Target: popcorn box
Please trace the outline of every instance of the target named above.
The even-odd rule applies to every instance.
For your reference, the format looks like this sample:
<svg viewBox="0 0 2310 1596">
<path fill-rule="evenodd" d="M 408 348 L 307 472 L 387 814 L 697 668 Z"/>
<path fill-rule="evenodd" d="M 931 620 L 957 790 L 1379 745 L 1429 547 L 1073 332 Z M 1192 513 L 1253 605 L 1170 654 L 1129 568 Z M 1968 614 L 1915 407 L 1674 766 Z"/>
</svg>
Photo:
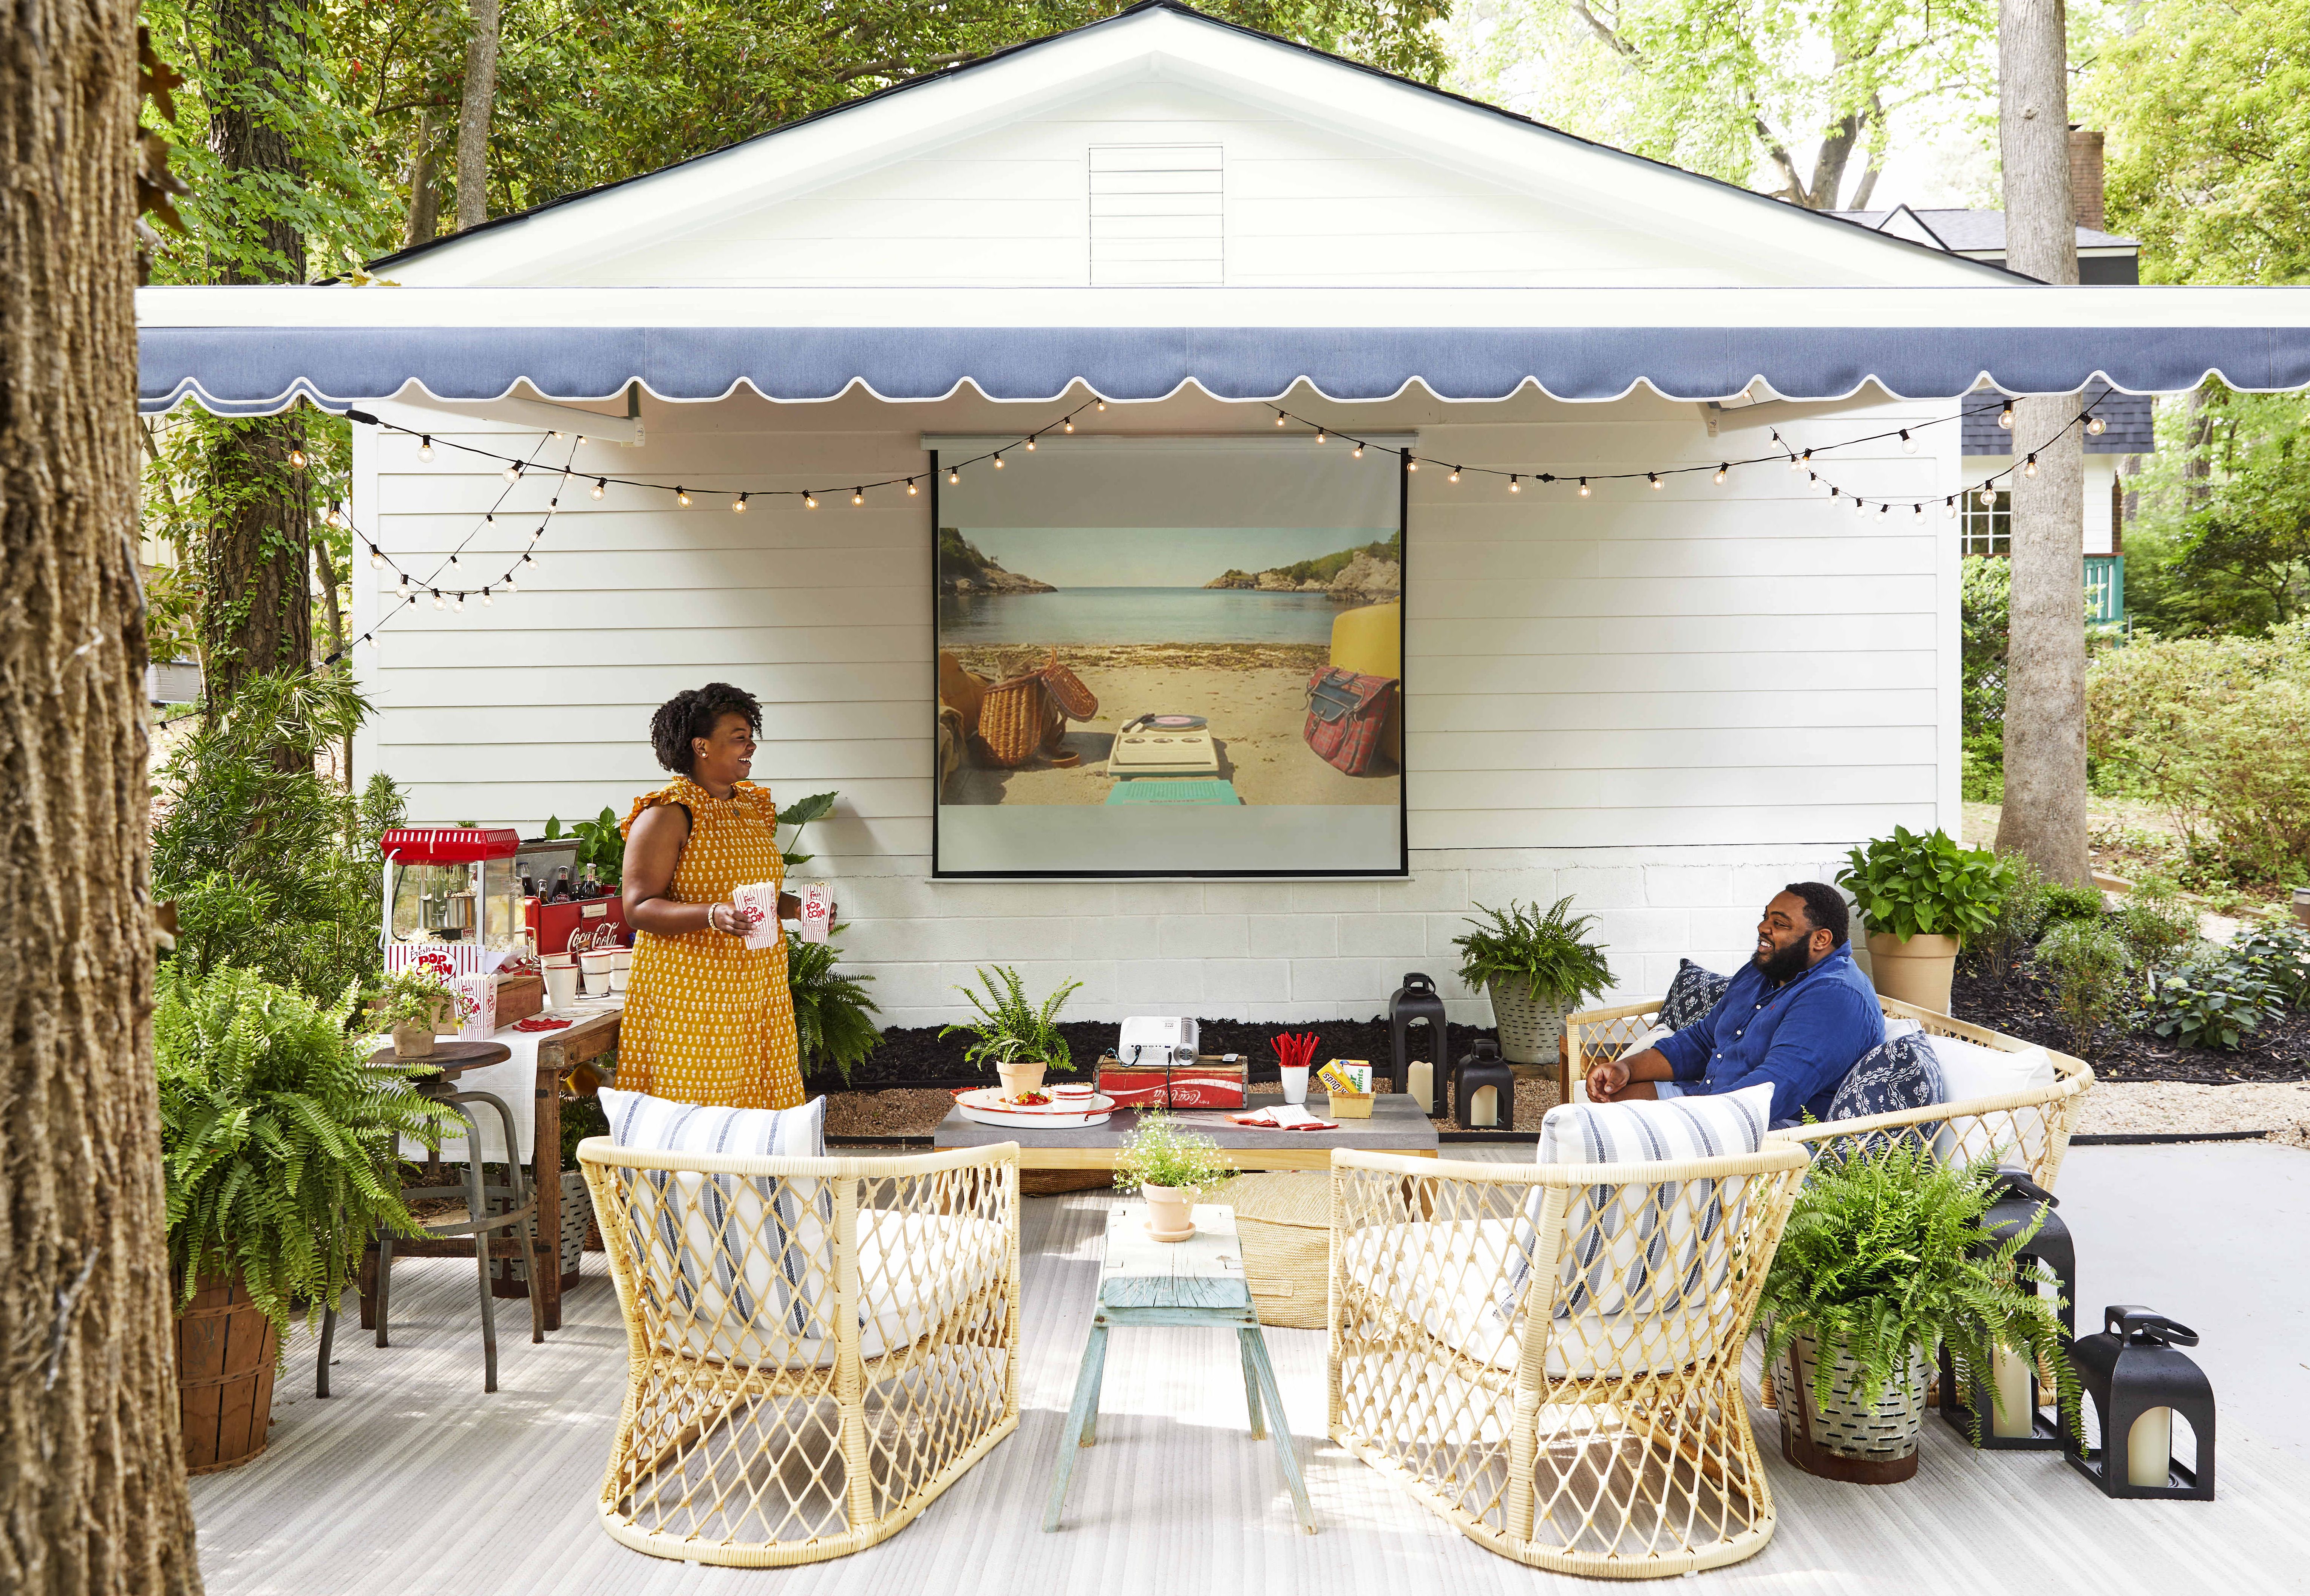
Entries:
<svg viewBox="0 0 2310 1596">
<path fill-rule="evenodd" d="M 753 918 L 745 937 L 745 944 L 749 950 L 768 949 L 782 941 L 784 934 L 778 917 L 779 883 L 774 881 L 742 885 L 732 890 L 732 901 L 740 910 L 750 912 Z"/>
<path fill-rule="evenodd" d="M 465 1002 L 460 1004 L 459 1039 L 469 1041 L 487 1041 L 498 1028 L 497 1007 L 497 978 L 493 974 L 458 976 L 450 984 Z"/>
<path fill-rule="evenodd" d="M 805 887 L 801 895 L 799 921 L 802 941 L 822 944 L 829 939 L 833 915 L 833 894 L 831 886 L 824 882 L 813 882 Z"/>
</svg>

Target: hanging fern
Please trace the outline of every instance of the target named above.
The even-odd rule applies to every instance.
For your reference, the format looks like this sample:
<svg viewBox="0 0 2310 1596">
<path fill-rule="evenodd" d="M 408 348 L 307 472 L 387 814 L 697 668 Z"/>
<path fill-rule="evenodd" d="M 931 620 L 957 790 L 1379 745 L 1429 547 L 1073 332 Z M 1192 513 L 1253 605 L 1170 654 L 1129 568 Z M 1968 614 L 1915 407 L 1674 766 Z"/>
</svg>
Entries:
<svg viewBox="0 0 2310 1596">
<path fill-rule="evenodd" d="M 159 971 L 154 1037 L 165 1165 L 170 1267 L 185 1301 L 205 1272 L 239 1272 L 252 1301 L 285 1331 L 293 1307 L 302 1305 L 310 1317 L 351 1284 L 368 1239 L 381 1227 L 408 1236 L 419 1229 L 397 1194 L 397 1139 L 406 1134 L 430 1147 L 463 1127 L 454 1110 L 420 1097 L 407 1084 L 424 1066 L 375 1065 L 345 1028 L 357 995 L 354 986 L 330 1010 L 230 964 L 204 975 L 172 963 Z"/>
</svg>

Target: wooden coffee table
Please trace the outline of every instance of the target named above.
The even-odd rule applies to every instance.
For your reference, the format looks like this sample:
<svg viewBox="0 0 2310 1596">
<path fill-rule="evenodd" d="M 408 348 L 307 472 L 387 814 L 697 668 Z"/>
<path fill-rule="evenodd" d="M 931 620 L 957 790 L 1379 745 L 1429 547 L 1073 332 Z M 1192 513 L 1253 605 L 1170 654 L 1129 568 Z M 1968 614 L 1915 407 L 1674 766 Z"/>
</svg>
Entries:
<svg viewBox="0 0 2310 1596">
<path fill-rule="evenodd" d="M 1238 1170 L 1303 1170 L 1329 1168 L 1331 1151 L 1342 1149 L 1411 1156 L 1438 1156 L 1437 1129 L 1407 1094 L 1381 1094 L 1375 1097 L 1372 1118 L 1340 1120 L 1338 1132 L 1255 1131 L 1229 1123 L 1223 1111 L 1182 1110 L 1168 1116 L 1177 1127 L 1210 1136 Z M 1124 1137 L 1138 1126 L 1137 1110 L 1117 1110 L 1105 1124 L 1080 1129 L 1040 1130 L 986 1125 L 966 1119 L 956 1107 L 937 1128 L 934 1144 L 941 1150 L 1018 1143 L 1022 1170 L 1112 1170 Z M 1312 1093 L 1307 1106 L 1320 1116 L 1326 1113 L 1327 1099 Z"/>
</svg>

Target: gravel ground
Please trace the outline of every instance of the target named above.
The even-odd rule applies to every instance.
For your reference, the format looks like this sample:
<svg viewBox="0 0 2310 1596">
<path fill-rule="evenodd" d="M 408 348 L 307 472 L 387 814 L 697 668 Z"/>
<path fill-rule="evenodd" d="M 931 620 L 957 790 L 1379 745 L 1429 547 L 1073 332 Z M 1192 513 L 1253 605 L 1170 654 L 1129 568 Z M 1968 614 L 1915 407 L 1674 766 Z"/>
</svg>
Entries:
<svg viewBox="0 0 2310 1596">
<path fill-rule="evenodd" d="M 2168 1134 L 2260 1131 L 2298 1146 L 2310 1147 L 2310 1085 L 2300 1083 L 2247 1083 L 2217 1086 L 2169 1082 L 2097 1082 L 2085 1096 L 2076 1134 Z"/>
</svg>

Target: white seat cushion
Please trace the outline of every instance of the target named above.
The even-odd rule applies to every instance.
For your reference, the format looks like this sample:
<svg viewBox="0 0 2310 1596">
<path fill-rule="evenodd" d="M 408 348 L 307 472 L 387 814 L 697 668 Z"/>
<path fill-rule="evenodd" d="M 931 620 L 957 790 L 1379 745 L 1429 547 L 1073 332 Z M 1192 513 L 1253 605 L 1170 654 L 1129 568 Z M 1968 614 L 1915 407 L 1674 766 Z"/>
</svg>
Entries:
<svg viewBox="0 0 2310 1596">
<path fill-rule="evenodd" d="M 2041 1045 L 2010 1051 L 1988 1047 L 1958 1038 L 1935 1035 L 1927 1037 L 1942 1075 L 1946 1103 L 1954 1107 L 1970 1101 L 2051 1088 L 2059 1078 L 2049 1054 Z M 2043 1109 L 2023 1108 L 1993 1115 L 1988 1120 L 1960 1118 L 1945 1124 L 1935 1139 L 1934 1153 L 1945 1162 L 1971 1161 L 1988 1156 L 2012 1160 L 2028 1149 L 2016 1142 L 2041 1146 L 2045 1119 Z"/>
<path fill-rule="evenodd" d="M 1463 1357 L 1509 1372 L 1519 1363 L 1524 1315 L 1504 1316 L 1497 1306 L 1515 1221 L 1501 1219 L 1409 1222 L 1366 1227 L 1352 1234 L 1344 1249 L 1344 1268 L 1352 1284 L 1415 1320 L 1425 1332 Z M 1668 1314 L 1577 1312 L 1553 1319 L 1543 1367 L 1550 1380 L 1675 1371 L 1713 1349 L 1712 1324 L 1730 1311 L 1729 1290 L 1719 1284 L 1713 1305 L 1694 1301 Z"/>
</svg>

